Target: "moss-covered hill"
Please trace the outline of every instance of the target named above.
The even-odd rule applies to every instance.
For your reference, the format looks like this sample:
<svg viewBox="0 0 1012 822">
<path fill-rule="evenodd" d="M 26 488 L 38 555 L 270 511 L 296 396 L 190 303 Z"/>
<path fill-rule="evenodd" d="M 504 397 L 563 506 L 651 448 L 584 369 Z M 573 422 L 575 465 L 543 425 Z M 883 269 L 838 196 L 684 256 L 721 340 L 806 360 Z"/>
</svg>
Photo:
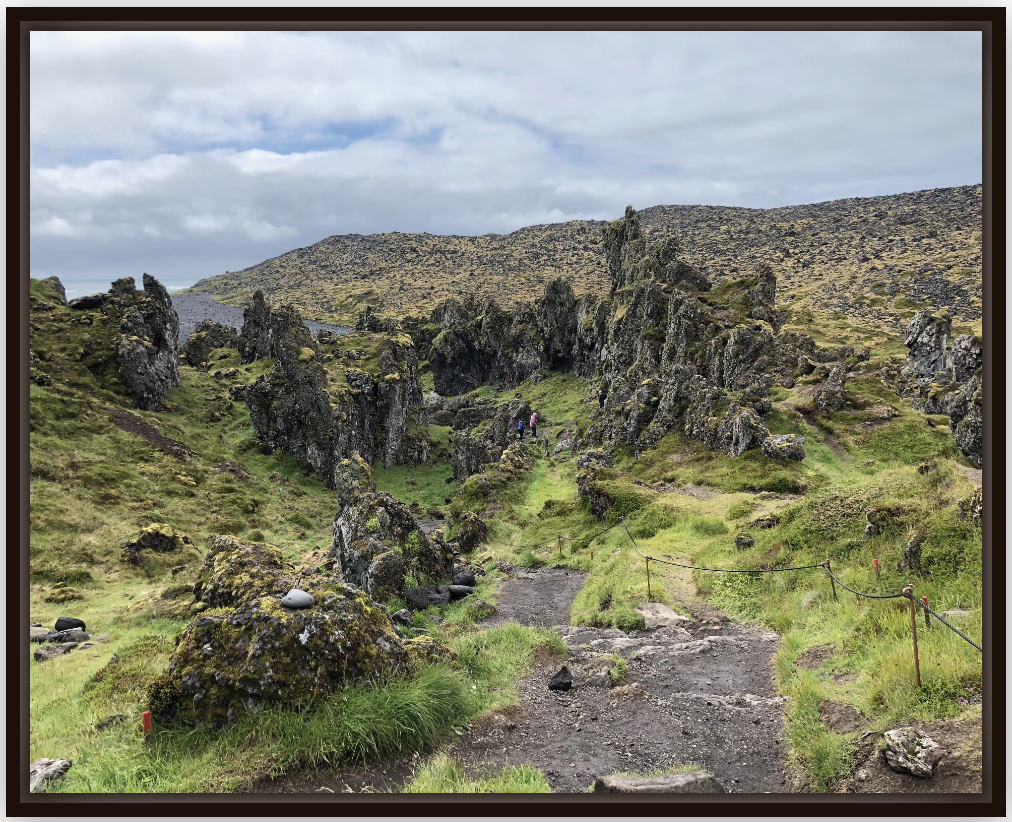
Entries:
<svg viewBox="0 0 1012 822">
<path fill-rule="evenodd" d="M 957 324 L 979 332 L 981 312 L 981 187 L 973 185 L 878 197 L 849 199 L 773 209 L 658 205 L 640 211 L 646 235 L 650 241 L 673 235 L 681 241 L 685 258 L 717 283 L 746 274 L 760 260 L 772 264 L 794 322 L 802 326 L 819 318 L 892 333 L 920 307 L 947 307 Z M 494 297 L 504 308 L 535 299 L 548 281 L 560 276 L 570 279 L 577 294 L 596 293 L 608 287 L 602 235 L 604 221 L 575 221 L 527 227 L 508 235 L 450 236 L 419 234 L 338 235 L 244 269 L 200 281 L 193 289 L 241 301 L 260 287 L 276 302 L 292 301 L 317 320 L 352 322 L 367 305 L 391 317 L 426 312 L 445 299 L 473 289 Z"/>
</svg>

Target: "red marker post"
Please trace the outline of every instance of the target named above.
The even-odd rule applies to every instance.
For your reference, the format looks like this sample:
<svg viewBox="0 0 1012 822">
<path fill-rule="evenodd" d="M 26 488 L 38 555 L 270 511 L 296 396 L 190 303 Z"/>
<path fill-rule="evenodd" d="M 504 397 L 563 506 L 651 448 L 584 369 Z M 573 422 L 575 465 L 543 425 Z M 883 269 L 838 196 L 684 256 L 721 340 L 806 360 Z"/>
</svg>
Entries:
<svg viewBox="0 0 1012 822">
<path fill-rule="evenodd" d="M 880 585 L 880 565 L 878 559 L 873 559 L 874 568 L 876 575 L 876 579 L 877 585 Z"/>
<path fill-rule="evenodd" d="M 142 715 L 142 723 L 145 734 L 149 734 L 152 729 L 152 720 L 150 711 L 144 711 Z"/>
</svg>

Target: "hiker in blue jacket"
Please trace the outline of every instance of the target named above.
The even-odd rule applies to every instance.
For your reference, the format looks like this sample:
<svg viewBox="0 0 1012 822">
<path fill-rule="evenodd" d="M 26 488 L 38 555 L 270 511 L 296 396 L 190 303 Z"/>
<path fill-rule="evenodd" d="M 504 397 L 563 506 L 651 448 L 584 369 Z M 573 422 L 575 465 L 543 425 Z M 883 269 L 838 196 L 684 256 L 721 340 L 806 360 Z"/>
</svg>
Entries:
<svg viewBox="0 0 1012 822">
<path fill-rule="evenodd" d="M 524 434 L 524 423 L 523 419 L 519 419 L 517 427 L 518 441 L 522 442 Z"/>
</svg>

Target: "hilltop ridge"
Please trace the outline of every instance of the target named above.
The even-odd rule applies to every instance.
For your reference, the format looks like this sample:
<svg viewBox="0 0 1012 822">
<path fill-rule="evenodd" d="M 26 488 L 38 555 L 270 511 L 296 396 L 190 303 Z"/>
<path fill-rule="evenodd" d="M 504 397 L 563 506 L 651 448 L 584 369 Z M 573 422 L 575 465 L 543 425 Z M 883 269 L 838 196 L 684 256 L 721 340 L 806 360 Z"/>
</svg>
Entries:
<svg viewBox="0 0 1012 822">
<path fill-rule="evenodd" d="M 648 240 L 677 237 L 685 259 L 717 285 L 746 274 L 758 261 L 772 265 L 796 323 L 802 325 L 821 314 L 893 334 L 922 307 L 945 307 L 964 331 L 980 331 L 982 284 L 982 186 L 970 185 L 875 197 L 846 199 L 769 209 L 698 205 L 658 205 L 638 210 Z M 427 312 L 446 299 L 466 292 L 493 297 L 505 308 L 533 301 L 550 281 L 561 276 L 570 282 L 576 294 L 599 293 L 609 286 L 601 233 L 607 221 L 580 220 L 525 227 L 506 235 L 454 236 L 415 234 L 336 235 L 241 270 L 201 280 L 192 289 L 240 302 L 258 288 L 275 302 L 292 302 L 320 321 L 350 322 L 367 306 L 390 317 Z"/>
</svg>

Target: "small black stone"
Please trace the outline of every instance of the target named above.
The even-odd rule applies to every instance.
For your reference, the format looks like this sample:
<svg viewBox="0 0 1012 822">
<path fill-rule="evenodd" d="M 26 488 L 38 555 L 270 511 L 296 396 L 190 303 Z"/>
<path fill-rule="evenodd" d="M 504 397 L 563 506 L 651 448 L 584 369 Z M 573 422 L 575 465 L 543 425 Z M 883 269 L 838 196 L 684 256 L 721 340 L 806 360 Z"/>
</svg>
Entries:
<svg viewBox="0 0 1012 822">
<path fill-rule="evenodd" d="M 64 631 L 76 628 L 83 630 L 87 629 L 84 621 L 74 618 L 64 617 L 60 616 L 56 621 L 55 626 L 55 631 Z"/>
<path fill-rule="evenodd" d="M 552 678 L 548 685 L 548 690 L 567 691 L 571 689 L 573 680 L 572 674 L 566 666 L 563 666 Z"/>
</svg>

